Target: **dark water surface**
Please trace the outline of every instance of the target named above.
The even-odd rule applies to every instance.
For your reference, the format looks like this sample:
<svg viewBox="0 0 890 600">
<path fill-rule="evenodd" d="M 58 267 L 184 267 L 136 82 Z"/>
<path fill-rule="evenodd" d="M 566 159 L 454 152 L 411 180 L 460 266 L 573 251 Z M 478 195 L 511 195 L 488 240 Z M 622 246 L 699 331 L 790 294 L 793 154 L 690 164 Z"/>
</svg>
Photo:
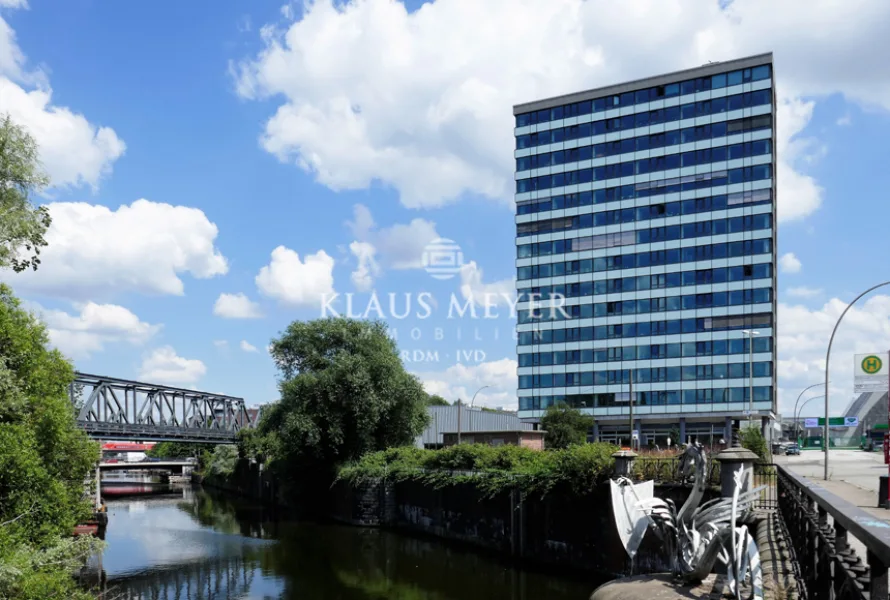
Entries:
<svg viewBox="0 0 890 600">
<path fill-rule="evenodd" d="M 273 519 L 262 507 L 196 488 L 122 482 L 105 490 L 109 516 L 105 552 L 92 564 L 93 580 L 103 580 L 104 597 L 132 600 L 382 600 L 586 600 L 597 584 L 524 571 L 467 549 L 425 539 L 417 539 L 381 530 Z"/>
</svg>

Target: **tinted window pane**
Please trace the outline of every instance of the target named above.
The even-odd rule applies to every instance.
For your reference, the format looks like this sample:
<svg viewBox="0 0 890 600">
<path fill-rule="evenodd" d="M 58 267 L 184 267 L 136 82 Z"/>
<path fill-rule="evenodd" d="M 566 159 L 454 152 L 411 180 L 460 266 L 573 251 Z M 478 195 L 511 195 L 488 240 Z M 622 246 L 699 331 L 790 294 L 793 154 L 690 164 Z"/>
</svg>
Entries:
<svg viewBox="0 0 890 600">
<path fill-rule="evenodd" d="M 752 69 L 752 80 L 756 81 L 759 80 L 768 79 L 770 76 L 770 65 L 762 65 Z"/>
</svg>

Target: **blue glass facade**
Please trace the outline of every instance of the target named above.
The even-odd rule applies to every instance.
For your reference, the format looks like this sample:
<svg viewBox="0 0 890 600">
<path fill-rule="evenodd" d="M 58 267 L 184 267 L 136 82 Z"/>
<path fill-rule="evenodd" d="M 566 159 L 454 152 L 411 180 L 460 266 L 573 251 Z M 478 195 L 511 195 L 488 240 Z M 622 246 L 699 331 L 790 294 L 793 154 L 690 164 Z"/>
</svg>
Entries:
<svg viewBox="0 0 890 600">
<path fill-rule="evenodd" d="M 636 425 L 642 443 L 659 442 L 671 431 L 684 430 L 683 438 L 723 438 L 732 421 L 745 418 L 750 407 L 763 419 L 775 415 L 776 242 L 775 237 L 775 106 L 771 55 L 764 55 L 514 107 L 515 129 L 518 319 L 519 417 L 538 418 L 550 404 L 564 402 L 597 416 L 599 438 L 616 441 L 627 438 L 631 372 Z"/>
</svg>

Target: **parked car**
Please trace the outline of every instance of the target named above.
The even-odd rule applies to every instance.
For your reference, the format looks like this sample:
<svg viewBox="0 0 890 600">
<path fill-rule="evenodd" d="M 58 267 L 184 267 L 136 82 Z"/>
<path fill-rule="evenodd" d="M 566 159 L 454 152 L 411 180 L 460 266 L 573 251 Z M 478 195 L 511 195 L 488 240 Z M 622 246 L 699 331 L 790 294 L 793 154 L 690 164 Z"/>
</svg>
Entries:
<svg viewBox="0 0 890 600">
<path fill-rule="evenodd" d="M 786 454 L 789 455 L 800 455 L 800 447 L 796 444 L 791 444 L 793 445 L 789 445 L 786 449 Z"/>
</svg>

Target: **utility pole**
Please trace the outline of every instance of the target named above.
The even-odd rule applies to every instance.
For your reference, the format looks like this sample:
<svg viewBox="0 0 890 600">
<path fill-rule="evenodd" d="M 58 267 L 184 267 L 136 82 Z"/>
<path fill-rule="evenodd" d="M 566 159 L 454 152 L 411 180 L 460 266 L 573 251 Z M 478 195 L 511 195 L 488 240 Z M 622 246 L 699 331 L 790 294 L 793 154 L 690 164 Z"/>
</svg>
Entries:
<svg viewBox="0 0 890 600">
<path fill-rule="evenodd" d="M 457 405 L 458 405 L 457 416 L 457 444 L 460 445 L 461 443 L 461 400 L 462 399 L 458 398 Z"/>
<path fill-rule="evenodd" d="M 748 336 L 749 354 L 749 407 L 748 411 L 749 415 L 749 430 L 753 425 L 753 381 L 754 377 L 753 368 L 753 337 L 759 335 L 760 331 L 750 330 L 743 330 L 743 333 Z"/>
<path fill-rule="evenodd" d="M 633 430 L 634 425 L 633 416 L 633 369 L 629 369 L 629 374 L 629 425 L 630 447 L 632 451 L 634 449 Z"/>
</svg>

